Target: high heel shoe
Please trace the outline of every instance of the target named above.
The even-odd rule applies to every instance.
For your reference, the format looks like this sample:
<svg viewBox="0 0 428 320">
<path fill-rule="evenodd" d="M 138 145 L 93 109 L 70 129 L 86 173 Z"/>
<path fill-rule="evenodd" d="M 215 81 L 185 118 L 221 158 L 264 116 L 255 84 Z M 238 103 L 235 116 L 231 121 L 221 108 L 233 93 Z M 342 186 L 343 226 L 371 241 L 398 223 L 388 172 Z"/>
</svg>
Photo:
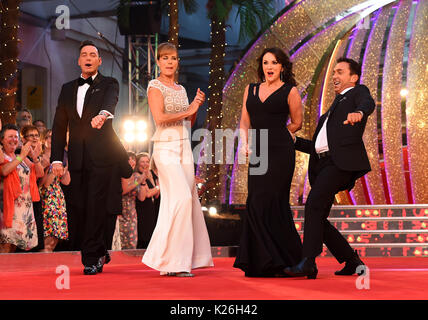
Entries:
<svg viewBox="0 0 428 320">
<path fill-rule="evenodd" d="M 284 273 L 289 276 L 294 277 L 305 277 L 305 276 L 309 279 L 316 279 L 318 272 L 318 270 L 315 262 L 315 258 L 304 258 L 300 263 L 295 266 L 291 267 L 288 267 L 284 269 Z"/>
</svg>

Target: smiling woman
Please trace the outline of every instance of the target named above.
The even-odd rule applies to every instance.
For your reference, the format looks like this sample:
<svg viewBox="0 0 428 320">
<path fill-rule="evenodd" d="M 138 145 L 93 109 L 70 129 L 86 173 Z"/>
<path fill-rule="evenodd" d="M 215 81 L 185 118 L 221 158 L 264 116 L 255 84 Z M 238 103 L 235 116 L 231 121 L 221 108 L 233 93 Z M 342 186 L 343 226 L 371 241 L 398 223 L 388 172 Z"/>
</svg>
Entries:
<svg viewBox="0 0 428 320">
<path fill-rule="evenodd" d="M 260 175 L 252 174 L 252 168 L 256 167 L 251 155 L 248 176 L 248 197 L 246 203 L 247 215 L 243 223 L 240 245 L 234 266 L 243 270 L 248 277 L 268 277 L 283 276 L 282 269 L 286 266 L 300 260 L 302 245 L 294 224 L 288 199 L 295 165 L 295 149 L 292 135 L 301 128 L 303 115 L 303 108 L 293 75 L 291 62 L 286 54 L 280 48 L 266 48 L 260 56 L 258 72 L 261 83 L 250 83 L 245 90 L 242 107 L 240 125 L 241 140 L 243 153 L 249 155 L 253 149 L 254 154 L 260 154 L 264 144 L 267 150 L 263 156 L 267 161 L 267 171 Z M 262 139 L 262 131 L 268 132 L 268 143 Z M 254 139 L 248 139 L 248 132 L 251 127 Z"/>
<path fill-rule="evenodd" d="M 0 253 L 14 252 L 17 247 L 23 250 L 29 250 L 38 245 L 37 229 L 33 209 L 33 201 L 39 201 L 40 199 L 36 182 L 36 174 L 34 168 L 36 165 L 27 159 L 27 155 L 33 154 L 31 142 L 24 144 L 19 155 L 15 155 L 15 151 L 18 145 L 18 129 L 15 125 L 7 124 L 2 129 L 0 136 L 1 142 L 3 146 L 4 155 L 0 170 L 2 177 L 0 185 L 0 199 L 4 202 L 2 207 L 3 212 L 0 211 Z"/>
</svg>

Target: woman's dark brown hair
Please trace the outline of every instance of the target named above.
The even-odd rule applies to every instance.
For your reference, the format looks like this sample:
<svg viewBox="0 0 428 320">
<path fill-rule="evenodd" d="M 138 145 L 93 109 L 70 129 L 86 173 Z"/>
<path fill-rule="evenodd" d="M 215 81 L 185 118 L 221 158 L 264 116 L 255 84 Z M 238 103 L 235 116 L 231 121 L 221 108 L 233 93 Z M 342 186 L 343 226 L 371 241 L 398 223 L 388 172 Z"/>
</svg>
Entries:
<svg viewBox="0 0 428 320">
<path fill-rule="evenodd" d="M 259 61 L 258 66 L 258 76 L 260 81 L 265 81 L 265 78 L 263 70 L 263 58 L 265 54 L 270 53 L 274 55 L 278 62 L 282 65 L 283 69 L 281 73 L 281 78 L 284 83 L 294 86 L 298 85 L 294 77 L 294 73 L 292 71 L 292 63 L 289 58 L 287 54 L 281 49 L 276 47 L 271 48 L 266 48 L 262 53 L 258 60 Z"/>
</svg>

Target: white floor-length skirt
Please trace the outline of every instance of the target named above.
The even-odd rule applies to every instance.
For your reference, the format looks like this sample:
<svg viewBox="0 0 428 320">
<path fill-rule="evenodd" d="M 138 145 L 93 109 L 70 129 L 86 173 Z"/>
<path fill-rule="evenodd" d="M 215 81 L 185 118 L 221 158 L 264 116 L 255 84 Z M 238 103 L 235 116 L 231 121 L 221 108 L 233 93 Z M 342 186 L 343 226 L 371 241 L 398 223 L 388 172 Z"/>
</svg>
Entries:
<svg viewBox="0 0 428 320">
<path fill-rule="evenodd" d="M 189 272 L 193 269 L 213 266 L 210 242 L 204 218 L 198 196 L 195 182 L 193 156 L 189 139 L 170 141 L 160 141 L 154 142 L 153 156 L 158 172 L 161 200 L 157 223 L 148 247 L 142 259 L 143 263 L 152 268 L 164 272 Z"/>
</svg>

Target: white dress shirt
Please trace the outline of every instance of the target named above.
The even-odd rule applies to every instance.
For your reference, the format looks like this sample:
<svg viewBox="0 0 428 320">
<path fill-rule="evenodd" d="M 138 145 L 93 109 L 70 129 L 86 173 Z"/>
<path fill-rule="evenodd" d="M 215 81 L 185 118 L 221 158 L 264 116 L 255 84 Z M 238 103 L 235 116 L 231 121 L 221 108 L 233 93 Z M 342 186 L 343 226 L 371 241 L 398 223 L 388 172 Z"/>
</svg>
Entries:
<svg viewBox="0 0 428 320">
<path fill-rule="evenodd" d="M 327 124 L 329 116 L 328 114 L 322 126 L 322 127 L 317 136 L 315 144 L 315 149 L 317 154 L 318 154 L 329 151 L 328 141 L 327 136 Z M 350 90 L 354 88 L 355 87 L 350 87 L 345 89 L 339 94 L 343 95 Z"/>
<path fill-rule="evenodd" d="M 76 104 L 77 111 L 79 115 L 80 119 L 82 116 L 84 102 L 87 91 L 89 89 L 90 85 L 86 83 L 83 85 L 78 87 L 77 97 Z M 111 113 L 106 110 L 102 110 L 101 112 L 108 114 L 107 119 L 113 119 L 114 117 Z M 96 74 L 92 76 L 92 80 L 95 80 L 97 73 Z M 82 74 L 81 77 L 83 78 Z"/>
</svg>

